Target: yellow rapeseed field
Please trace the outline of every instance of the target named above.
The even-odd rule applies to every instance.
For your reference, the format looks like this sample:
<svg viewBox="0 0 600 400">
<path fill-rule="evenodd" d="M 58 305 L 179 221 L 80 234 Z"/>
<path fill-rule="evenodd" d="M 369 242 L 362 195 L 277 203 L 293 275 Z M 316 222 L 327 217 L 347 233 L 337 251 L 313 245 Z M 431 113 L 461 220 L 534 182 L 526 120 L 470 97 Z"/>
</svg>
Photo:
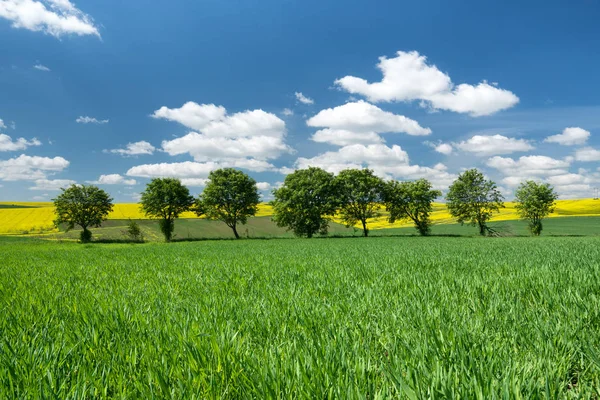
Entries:
<svg viewBox="0 0 600 400">
<path fill-rule="evenodd" d="M 0 202 L 0 234 L 18 234 L 55 232 L 56 229 L 53 224 L 54 216 L 54 209 L 52 203 L 34 202 Z M 559 200 L 556 205 L 555 212 L 549 217 L 574 216 L 600 216 L 600 200 L 588 199 L 579 199 L 577 200 Z M 121 203 L 115 205 L 113 210 L 107 218 L 116 220 L 129 219 L 148 219 L 141 211 L 137 203 Z M 382 216 L 369 221 L 369 229 L 381 229 L 408 226 L 413 224 L 408 221 L 402 221 L 391 224 L 387 222 L 387 216 L 382 207 Z M 441 203 L 435 203 L 431 219 L 436 224 L 444 224 L 456 222 L 449 214 L 445 205 Z M 504 209 L 493 217 L 493 221 L 511 220 L 518 219 L 513 202 L 507 202 Z M 257 216 L 261 217 L 273 215 L 273 211 L 271 206 L 265 203 L 260 203 Z M 193 212 L 182 213 L 181 218 L 198 218 Z M 335 222 L 341 223 L 340 218 L 334 218 Z"/>
</svg>

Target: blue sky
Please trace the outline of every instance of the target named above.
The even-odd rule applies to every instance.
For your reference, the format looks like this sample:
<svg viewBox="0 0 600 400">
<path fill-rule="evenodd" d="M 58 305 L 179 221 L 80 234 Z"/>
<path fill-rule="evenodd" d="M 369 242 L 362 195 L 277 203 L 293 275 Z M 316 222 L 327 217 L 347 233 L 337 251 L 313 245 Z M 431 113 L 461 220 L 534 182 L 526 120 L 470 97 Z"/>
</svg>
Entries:
<svg viewBox="0 0 600 400">
<path fill-rule="evenodd" d="M 118 202 L 135 202 L 151 177 L 170 176 L 181 178 L 195 195 L 201 191 L 210 169 L 233 166 L 245 170 L 259 182 L 265 198 L 294 169 L 317 165 L 333 172 L 350 167 L 368 167 L 387 179 L 409 180 L 425 177 L 443 191 L 464 168 L 477 167 L 497 182 L 509 199 L 521 180 L 532 179 L 552 183 L 562 198 L 592 197 L 600 182 L 600 103 L 598 99 L 600 54 L 599 0 L 506 2 L 390 1 L 174 1 L 166 3 L 134 1 L 0 0 L 0 201 L 50 200 L 68 183 L 95 183 L 109 191 Z"/>
</svg>

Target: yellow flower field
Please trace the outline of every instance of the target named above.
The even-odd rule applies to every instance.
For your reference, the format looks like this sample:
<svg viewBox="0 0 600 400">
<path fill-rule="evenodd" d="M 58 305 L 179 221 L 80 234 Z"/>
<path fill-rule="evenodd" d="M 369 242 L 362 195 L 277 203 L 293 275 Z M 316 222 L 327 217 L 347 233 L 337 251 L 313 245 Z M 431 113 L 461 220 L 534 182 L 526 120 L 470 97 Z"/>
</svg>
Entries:
<svg viewBox="0 0 600 400">
<path fill-rule="evenodd" d="M 0 202 L 0 234 L 19 234 L 56 232 L 56 229 L 53 224 L 54 216 L 54 210 L 52 203 L 28 202 Z M 574 216 L 600 216 L 600 200 L 588 199 L 580 199 L 578 200 L 561 200 L 557 201 L 555 212 L 549 217 Z M 141 211 L 137 203 L 121 203 L 115 205 L 108 218 L 116 220 L 129 219 L 148 219 Z M 402 221 L 392 224 L 388 223 L 386 214 L 382 208 L 382 216 L 369 221 L 369 229 L 381 229 L 408 226 L 413 224 L 407 221 Z M 431 219 L 436 224 L 446 224 L 456 222 L 448 213 L 445 204 L 435 203 Z M 513 203 L 507 202 L 505 208 L 493 218 L 494 221 L 511 220 L 518 219 Z M 261 217 L 273 215 L 273 211 L 270 205 L 263 203 L 259 205 L 257 216 Z M 182 213 L 181 218 L 198 218 L 193 212 Z M 338 217 L 333 219 L 337 222 L 341 222 Z"/>
</svg>

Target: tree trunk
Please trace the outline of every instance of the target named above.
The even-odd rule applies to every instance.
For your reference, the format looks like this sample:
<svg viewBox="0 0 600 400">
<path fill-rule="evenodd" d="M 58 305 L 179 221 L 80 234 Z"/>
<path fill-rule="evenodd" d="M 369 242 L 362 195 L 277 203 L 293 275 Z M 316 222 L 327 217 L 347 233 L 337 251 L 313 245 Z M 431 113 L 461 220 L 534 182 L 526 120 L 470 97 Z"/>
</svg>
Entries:
<svg viewBox="0 0 600 400">
<path fill-rule="evenodd" d="M 368 236 L 368 232 L 369 232 L 367 228 L 366 221 L 367 220 L 362 220 L 361 223 L 362 221 L 363 231 L 363 236 L 366 237 Z"/>
<path fill-rule="evenodd" d="M 479 232 L 481 236 L 485 236 L 485 224 L 480 221 L 478 222 L 479 226 Z"/>
<path fill-rule="evenodd" d="M 240 237 L 237 231 L 236 224 L 233 224 L 232 229 L 236 239 L 239 239 Z"/>
</svg>

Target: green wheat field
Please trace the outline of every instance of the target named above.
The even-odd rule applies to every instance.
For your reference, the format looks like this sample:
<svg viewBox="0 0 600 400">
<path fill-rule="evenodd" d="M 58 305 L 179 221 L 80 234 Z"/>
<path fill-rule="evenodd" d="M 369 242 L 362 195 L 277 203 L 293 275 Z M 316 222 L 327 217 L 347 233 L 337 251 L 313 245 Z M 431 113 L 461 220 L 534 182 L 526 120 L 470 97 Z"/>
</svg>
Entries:
<svg viewBox="0 0 600 400">
<path fill-rule="evenodd" d="M 19 238 L 0 238 L 0 308 L 0 398 L 118 398 L 233 398 L 358 398 L 362 399 L 405 398 L 469 398 L 492 399 L 572 398 L 597 399 L 600 395 L 600 237 L 485 238 L 455 237 L 353 237 L 305 240 L 288 239 L 131 244 L 74 244 Z"/>
</svg>

